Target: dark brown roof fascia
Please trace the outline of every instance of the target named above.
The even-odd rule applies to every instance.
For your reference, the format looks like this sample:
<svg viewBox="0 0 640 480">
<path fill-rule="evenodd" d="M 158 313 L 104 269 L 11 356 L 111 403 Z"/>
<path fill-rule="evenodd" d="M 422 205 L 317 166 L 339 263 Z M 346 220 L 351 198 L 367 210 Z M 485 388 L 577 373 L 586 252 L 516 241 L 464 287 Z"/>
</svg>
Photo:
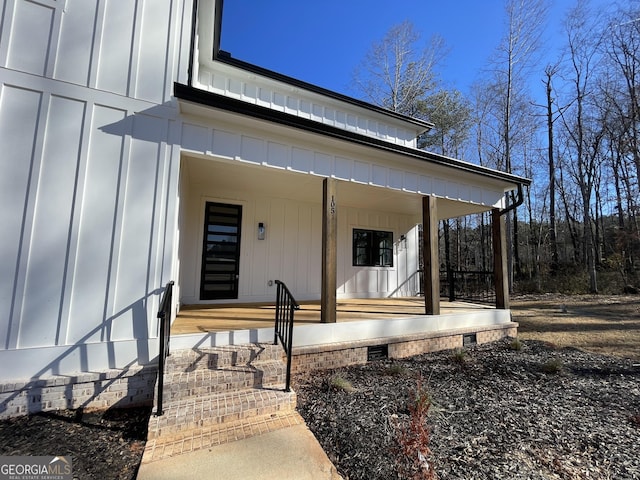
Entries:
<svg viewBox="0 0 640 480">
<path fill-rule="evenodd" d="M 410 157 L 416 159 L 456 169 L 515 184 L 530 185 L 531 181 L 526 178 L 439 155 L 434 153 L 394 144 L 375 138 L 342 129 L 247 102 L 199 89 L 175 82 L 174 87 L 174 95 L 178 99 L 227 111 L 287 126 L 373 148 Z"/>
</svg>

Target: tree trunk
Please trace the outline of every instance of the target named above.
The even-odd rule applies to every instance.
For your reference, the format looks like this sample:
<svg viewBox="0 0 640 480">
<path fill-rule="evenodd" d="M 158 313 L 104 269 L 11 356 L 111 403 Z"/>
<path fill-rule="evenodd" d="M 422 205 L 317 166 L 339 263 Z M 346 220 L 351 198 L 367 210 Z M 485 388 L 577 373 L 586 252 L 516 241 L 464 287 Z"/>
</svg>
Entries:
<svg viewBox="0 0 640 480">
<path fill-rule="evenodd" d="M 554 154 L 553 115 L 552 104 L 553 102 L 551 80 L 553 72 L 550 68 L 546 70 L 547 77 L 546 87 L 547 97 L 547 117 L 548 139 L 548 170 L 549 192 L 549 229 L 551 252 L 551 263 L 550 267 L 552 276 L 556 274 L 558 267 L 558 253 L 555 210 L 555 169 Z"/>
<path fill-rule="evenodd" d="M 449 301 L 455 301 L 455 282 L 453 274 L 453 270 L 451 262 L 451 252 L 450 231 L 449 220 L 443 220 L 442 222 L 444 235 L 445 249 L 445 266 L 448 284 L 448 291 Z"/>
</svg>

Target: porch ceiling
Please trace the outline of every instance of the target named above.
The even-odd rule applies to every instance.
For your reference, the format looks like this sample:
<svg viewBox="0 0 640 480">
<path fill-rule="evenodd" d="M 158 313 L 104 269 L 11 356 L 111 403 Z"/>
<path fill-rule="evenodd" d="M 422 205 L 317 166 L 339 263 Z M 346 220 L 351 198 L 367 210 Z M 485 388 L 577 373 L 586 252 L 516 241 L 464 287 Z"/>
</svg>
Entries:
<svg viewBox="0 0 640 480">
<path fill-rule="evenodd" d="M 183 160 L 183 171 L 186 175 L 190 185 L 206 184 L 210 188 L 228 191 L 231 190 L 248 191 L 267 196 L 290 199 L 310 203 L 322 203 L 322 176 L 305 174 L 274 167 L 235 162 L 212 157 L 185 156 Z M 422 196 L 414 193 L 345 181 L 338 183 L 338 204 L 371 210 L 422 216 Z M 438 198 L 438 218 L 443 219 L 487 211 L 489 207 L 443 198 Z"/>
</svg>

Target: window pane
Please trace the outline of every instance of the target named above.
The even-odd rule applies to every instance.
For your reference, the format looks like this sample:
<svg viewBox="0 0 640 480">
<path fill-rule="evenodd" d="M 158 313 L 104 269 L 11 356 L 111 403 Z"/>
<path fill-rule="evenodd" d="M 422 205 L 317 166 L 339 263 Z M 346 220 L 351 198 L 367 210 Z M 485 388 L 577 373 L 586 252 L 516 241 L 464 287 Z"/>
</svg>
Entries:
<svg viewBox="0 0 640 480">
<path fill-rule="evenodd" d="M 358 248 L 355 250 L 354 257 L 354 265 L 369 265 L 370 263 L 368 252 L 368 249 L 362 248 Z"/>
<path fill-rule="evenodd" d="M 393 266 L 393 236 L 391 232 L 381 232 L 376 232 L 376 242 L 378 250 L 377 255 L 377 265 L 382 266 Z"/>
<path fill-rule="evenodd" d="M 237 234 L 238 232 L 238 228 L 240 228 L 236 225 L 230 226 L 231 225 L 210 224 L 208 225 L 207 226 L 208 232 L 218 233 L 222 233 Z"/>
<path fill-rule="evenodd" d="M 379 255 L 380 261 L 380 266 L 393 266 L 393 250 L 391 249 L 385 249 L 380 251 L 380 257 Z"/>
<path fill-rule="evenodd" d="M 393 236 L 392 232 L 377 231 L 373 230 L 353 229 L 353 266 L 393 266 Z"/>
<path fill-rule="evenodd" d="M 354 244 L 360 247 L 367 248 L 371 241 L 372 232 L 370 231 L 358 230 L 354 230 Z"/>
<path fill-rule="evenodd" d="M 372 232 L 370 231 L 354 229 L 353 234 L 353 265 L 358 266 L 364 266 L 371 265 L 371 254 Z"/>
<path fill-rule="evenodd" d="M 206 241 L 209 242 L 214 242 L 222 244 L 228 243 L 232 243 L 235 244 L 239 241 L 237 236 L 233 236 L 218 234 L 214 234 L 208 233 Z"/>
</svg>

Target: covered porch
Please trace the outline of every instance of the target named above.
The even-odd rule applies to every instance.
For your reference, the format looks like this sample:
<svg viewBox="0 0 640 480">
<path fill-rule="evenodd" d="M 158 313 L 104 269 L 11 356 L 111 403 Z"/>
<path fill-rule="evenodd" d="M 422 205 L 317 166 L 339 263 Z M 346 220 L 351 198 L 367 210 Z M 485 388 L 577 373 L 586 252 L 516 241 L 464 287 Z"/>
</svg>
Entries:
<svg viewBox="0 0 640 480">
<path fill-rule="evenodd" d="M 268 328 L 273 328 L 276 307 L 274 303 L 251 303 L 243 304 L 194 305 L 182 307 L 172 327 L 172 335 L 196 334 Z M 423 297 L 398 297 L 392 298 L 342 299 L 337 301 L 336 310 L 336 323 L 401 319 L 425 314 L 425 301 Z M 295 312 L 295 326 L 321 324 L 321 301 L 306 301 L 300 303 L 300 309 Z M 481 314 L 487 310 L 494 310 L 491 305 L 458 301 L 454 302 L 444 301 L 441 305 L 440 314 L 447 315 L 467 314 L 476 312 Z"/>
<path fill-rule="evenodd" d="M 338 303 L 347 304 L 346 299 L 368 299 L 373 304 L 377 300 L 408 298 L 414 310 L 403 313 L 439 315 L 441 302 L 438 222 L 442 220 L 491 210 L 493 280 L 496 308 L 508 310 L 509 306 L 506 285 L 506 260 L 503 211 L 486 201 L 479 203 L 460 199 L 461 191 L 444 182 L 455 194 L 442 189 L 441 196 L 416 194 L 404 188 L 386 188 L 374 185 L 252 165 L 236 165 L 216 158 L 191 156 L 183 157 L 181 193 L 180 263 L 179 304 L 206 309 L 238 305 L 269 304 L 275 296 L 274 280 L 282 279 L 300 302 L 317 301 L 323 323 L 341 322 L 338 317 L 346 318 Z M 207 202 L 217 202 L 238 211 L 234 234 L 210 233 L 210 228 L 229 228 L 202 224 Z M 211 254 L 203 245 L 219 244 L 225 248 L 234 245 L 233 271 L 210 271 L 203 266 Z M 210 276 L 216 280 L 223 277 L 233 286 L 226 297 L 221 294 L 210 300 L 203 296 L 203 279 Z M 373 243 L 361 247 L 359 233 L 385 233 L 384 248 L 372 249 Z M 490 201 L 501 206 L 504 191 L 491 191 Z M 370 253 L 369 262 L 360 262 L 361 249 Z M 231 260 L 219 254 L 218 263 Z"/>
<path fill-rule="evenodd" d="M 275 280 L 283 281 L 303 307 L 296 315 L 295 342 L 302 346 L 457 330 L 471 331 L 510 323 L 506 268 L 504 220 L 505 192 L 519 189 L 524 179 L 452 159 L 356 133 L 347 135 L 335 128 L 318 132 L 305 123 L 300 125 L 264 118 L 265 110 L 246 113 L 259 115 L 255 119 L 224 109 L 217 98 L 199 98 L 203 103 L 181 102 L 181 112 L 190 116 L 189 141 L 181 146 L 179 246 L 177 296 L 182 307 L 171 333 L 177 337 L 191 337 L 195 345 L 266 341 L 273 331 Z M 491 211 L 493 272 L 496 300 L 493 308 L 441 302 L 438 222 L 442 220 Z"/>
<path fill-rule="evenodd" d="M 438 314 L 425 315 L 425 297 L 339 299 L 336 305 L 336 322 L 328 323 L 322 321 L 322 301 L 300 301 L 300 309 L 295 312 L 293 340 L 294 357 L 305 358 L 310 355 L 313 363 L 323 364 L 336 353 L 347 364 L 354 361 L 353 352 L 357 352 L 357 362 L 366 361 L 370 347 L 387 346 L 390 358 L 491 341 L 516 334 L 518 324 L 512 323 L 510 311 L 484 304 L 444 301 Z M 275 303 L 252 303 L 246 304 L 194 305 L 183 307 L 171 328 L 171 349 L 187 348 L 195 350 L 246 343 L 272 343 L 274 339 Z"/>
</svg>

